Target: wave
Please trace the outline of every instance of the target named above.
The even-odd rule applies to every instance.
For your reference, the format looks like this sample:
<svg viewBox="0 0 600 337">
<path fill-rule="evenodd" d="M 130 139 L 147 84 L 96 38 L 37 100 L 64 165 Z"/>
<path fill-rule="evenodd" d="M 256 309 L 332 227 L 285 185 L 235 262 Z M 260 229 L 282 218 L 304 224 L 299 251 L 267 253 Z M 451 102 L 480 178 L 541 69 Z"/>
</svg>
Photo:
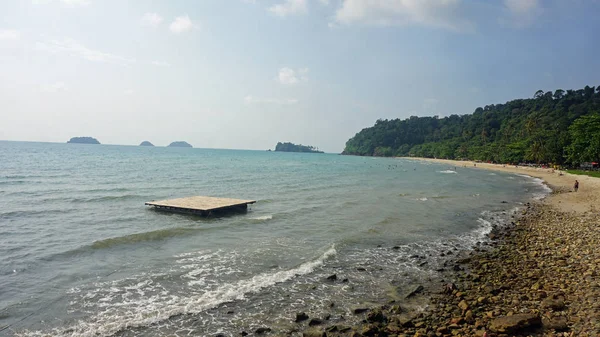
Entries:
<svg viewBox="0 0 600 337">
<path fill-rule="evenodd" d="M 200 228 L 184 227 L 177 227 L 175 228 L 163 229 L 147 232 L 139 233 L 99 240 L 90 245 L 91 248 L 96 249 L 100 249 L 109 248 L 115 246 L 150 241 L 156 241 L 171 237 L 186 235 L 193 232 L 204 230 Z"/>
<path fill-rule="evenodd" d="M 544 180 L 537 178 L 533 178 L 533 183 L 538 186 L 541 187 L 542 191 L 540 192 L 533 193 L 533 197 L 535 200 L 539 200 L 543 199 L 549 195 L 552 191 L 552 189 L 546 184 Z"/>
<path fill-rule="evenodd" d="M 141 199 L 148 199 L 149 197 L 144 196 L 140 195 L 130 194 L 125 195 L 109 196 L 105 196 L 85 198 L 71 198 L 67 200 L 74 203 L 91 203 L 96 202 L 115 201 L 119 201 Z"/>
<path fill-rule="evenodd" d="M 0 219 L 13 219 L 18 218 L 20 219 L 32 216 L 44 216 L 52 214 L 66 214 L 72 211 L 68 209 L 49 209 L 47 210 L 21 210 L 11 211 L 0 213 Z"/>
<path fill-rule="evenodd" d="M 263 215 L 265 216 L 260 216 L 249 218 L 252 220 L 257 220 L 262 221 L 271 220 L 273 217 L 273 215 Z"/>
<path fill-rule="evenodd" d="M 552 190 L 546 183 L 543 179 L 533 177 L 528 175 L 522 174 L 514 174 L 529 179 L 531 184 L 535 185 L 540 188 L 542 189 L 542 191 L 533 193 L 532 199 L 539 200 L 543 199 L 552 192 Z"/>
<path fill-rule="evenodd" d="M 426 201 L 429 199 L 426 197 L 420 197 L 422 198 L 418 198 L 415 200 L 420 201 Z"/>
<path fill-rule="evenodd" d="M 457 172 L 453 170 L 445 170 L 443 171 L 438 171 L 438 173 L 451 174 L 457 174 Z"/>
<path fill-rule="evenodd" d="M 216 307 L 224 303 L 245 299 L 247 294 L 259 292 L 263 289 L 289 280 L 299 276 L 308 274 L 324 264 L 326 260 L 338 254 L 334 245 L 316 259 L 301 264 L 295 268 L 271 273 L 262 273 L 250 278 L 220 285 L 214 289 L 197 295 L 179 296 L 172 294 L 161 294 L 160 298 L 153 296 L 129 302 L 114 304 L 86 320 L 81 320 L 72 326 L 65 328 L 55 329 L 50 332 L 38 331 L 21 331 L 15 335 L 19 336 L 80 336 L 85 337 L 112 336 L 119 332 L 127 329 L 145 327 L 165 321 L 173 317 L 188 314 L 196 314 Z M 141 281 L 136 285 L 125 290 L 136 291 L 140 288 L 148 285 L 152 282 Z M 109 293 L 115 293 L 122 290 L 113 286 L 104 290 Z"/>
<path fill-rule="evenodd" d="M 0 181 L 0 185 L 17 185 L 24 184 L 29 182 L 31 181 L 19 180 L 14 180 L 10 181 Z"/>
<path fill-rule="evenodd" d="M 430 198 L 435 199 L 445 199 L 452 198 L 452 196 L 447 196 L 442 195 L 438 196 L 433 196 Z"/>
</svg>

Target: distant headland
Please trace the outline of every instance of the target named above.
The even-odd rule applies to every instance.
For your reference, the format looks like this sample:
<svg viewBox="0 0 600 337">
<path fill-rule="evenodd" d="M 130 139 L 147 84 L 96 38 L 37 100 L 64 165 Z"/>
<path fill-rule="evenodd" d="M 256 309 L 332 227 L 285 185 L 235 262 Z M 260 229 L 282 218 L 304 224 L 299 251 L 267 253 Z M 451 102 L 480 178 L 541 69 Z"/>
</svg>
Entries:
<svg viewBox="0 0 600 337">
<path fill-rule="evenodd" d="M 150 142 L 148 141 L 145 141 L 141 142 L 139 146 L 147 146 L 151 147 L 155 146 Z"/>
<path fill-rule="evenodd" d="M 83 144 L 101 144 L 98 140 L 92 137 L 73 137 L 66 143 Z"/>
<path fill-rule="evenodd" d="M 183 147 L 192 148 L 193 146 L 188 143 L 184 141 L 176 141 L 169 144 L 168 147 Z"/>
<path fill-rule="evenodd" d="M 323 151 L 319 151 L 318 148 L 316 148 L 312 146 L 299 145 L 288 142 L 284 143 L 278 142 L 276 146 L 275 151 L 282 152 L 293 152 L 314 153 L 324 153 Z"/>
</svg>

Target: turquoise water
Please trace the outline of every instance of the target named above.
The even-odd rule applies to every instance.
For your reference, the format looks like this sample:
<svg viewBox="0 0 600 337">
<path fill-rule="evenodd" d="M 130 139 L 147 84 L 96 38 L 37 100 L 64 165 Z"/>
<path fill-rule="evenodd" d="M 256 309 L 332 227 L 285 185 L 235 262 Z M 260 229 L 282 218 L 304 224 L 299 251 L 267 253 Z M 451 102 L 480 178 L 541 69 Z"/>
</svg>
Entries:
<svg viewBox="0 0 600 337">
<path fill-rule="evenodd" d="M 0 335 L 112 336 L 215 335 L 234 335 L 268 325 L 275 333 L 293 330 L 295 313 L 304 310 L 312 317 L 343 316 L 346 323 L 352 323 L 351 307 L 388 301 L 435 275 L 449 254 L 482 242 L 493 224 L 504 224 L 521 204 L 546 192 L 538 179 L 460 167 L 456 168 L 401 159 L 254 151 L 10 142 L 0 143 Z M 156 212 L 143 205 L 145 201 L 200 195 L 259 200 L 247 213 L 215 218 L 205 218 Z M 324 281 L 331 273 L 339 277 L 337 282 Z"/>
</svg>

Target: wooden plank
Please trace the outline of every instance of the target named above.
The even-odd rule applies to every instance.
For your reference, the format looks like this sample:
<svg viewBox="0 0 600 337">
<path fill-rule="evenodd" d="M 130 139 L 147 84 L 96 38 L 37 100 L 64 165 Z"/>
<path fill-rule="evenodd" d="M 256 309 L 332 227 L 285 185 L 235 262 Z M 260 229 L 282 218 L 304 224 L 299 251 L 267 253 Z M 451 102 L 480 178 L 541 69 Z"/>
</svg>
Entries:
<svg viewBox="0 0 600 337">
<path fill-rule="evenodd" d="M 181 198 L 157 201 L 147 202 L 145 204 L 150 206 L 154 206 L 159 209 L 166 210 L 171 210 L 175 211 L 180 210 L 185 210 L 202 212 L 206 212 L 231 208 L 247 207 L 248 204 L 252 204 L 256 202 L 255 200 L 246 200 L 226 198 L 220 198 L 201 196 L 193 196 L 191 197 Z"/>
</svg>

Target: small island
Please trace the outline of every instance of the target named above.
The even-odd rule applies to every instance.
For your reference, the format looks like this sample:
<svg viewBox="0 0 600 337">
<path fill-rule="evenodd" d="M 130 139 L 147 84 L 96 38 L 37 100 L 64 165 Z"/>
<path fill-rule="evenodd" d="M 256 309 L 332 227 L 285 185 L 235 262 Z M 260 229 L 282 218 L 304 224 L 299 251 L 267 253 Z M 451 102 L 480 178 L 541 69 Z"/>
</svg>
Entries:
<svg viewBox="0 0 600 337">
<path fill-rule="evenodd" d="M 139 146 L 146 146 L 151 147 L 155 146 L 150 142 L 148 141 L 145 141 L 141 142 Z"/>
<path fill-rule="evenodd" d="M 313 153 L 324 153 L 323 151 L 319 151 L 318 148 L 316 148 L 312 146 L 298 145 L 288 142 L 284 143 L 278 142 L 276 146 L 275 151 L 282 152 L 292 152 Z"/>
<path fill-rule="evenodd" d="M 66 143 L 81 144 L 100 144 L 100 142 L 96 139 L 92 137 L 73 137 Z"/>
<path fill-rule="evenodd" d="M 168 147 L 183 147 L 192 148 L 193 146 L 188 143 L 184 141 L 176 141 L 169 144 Z"/>
</svg>

